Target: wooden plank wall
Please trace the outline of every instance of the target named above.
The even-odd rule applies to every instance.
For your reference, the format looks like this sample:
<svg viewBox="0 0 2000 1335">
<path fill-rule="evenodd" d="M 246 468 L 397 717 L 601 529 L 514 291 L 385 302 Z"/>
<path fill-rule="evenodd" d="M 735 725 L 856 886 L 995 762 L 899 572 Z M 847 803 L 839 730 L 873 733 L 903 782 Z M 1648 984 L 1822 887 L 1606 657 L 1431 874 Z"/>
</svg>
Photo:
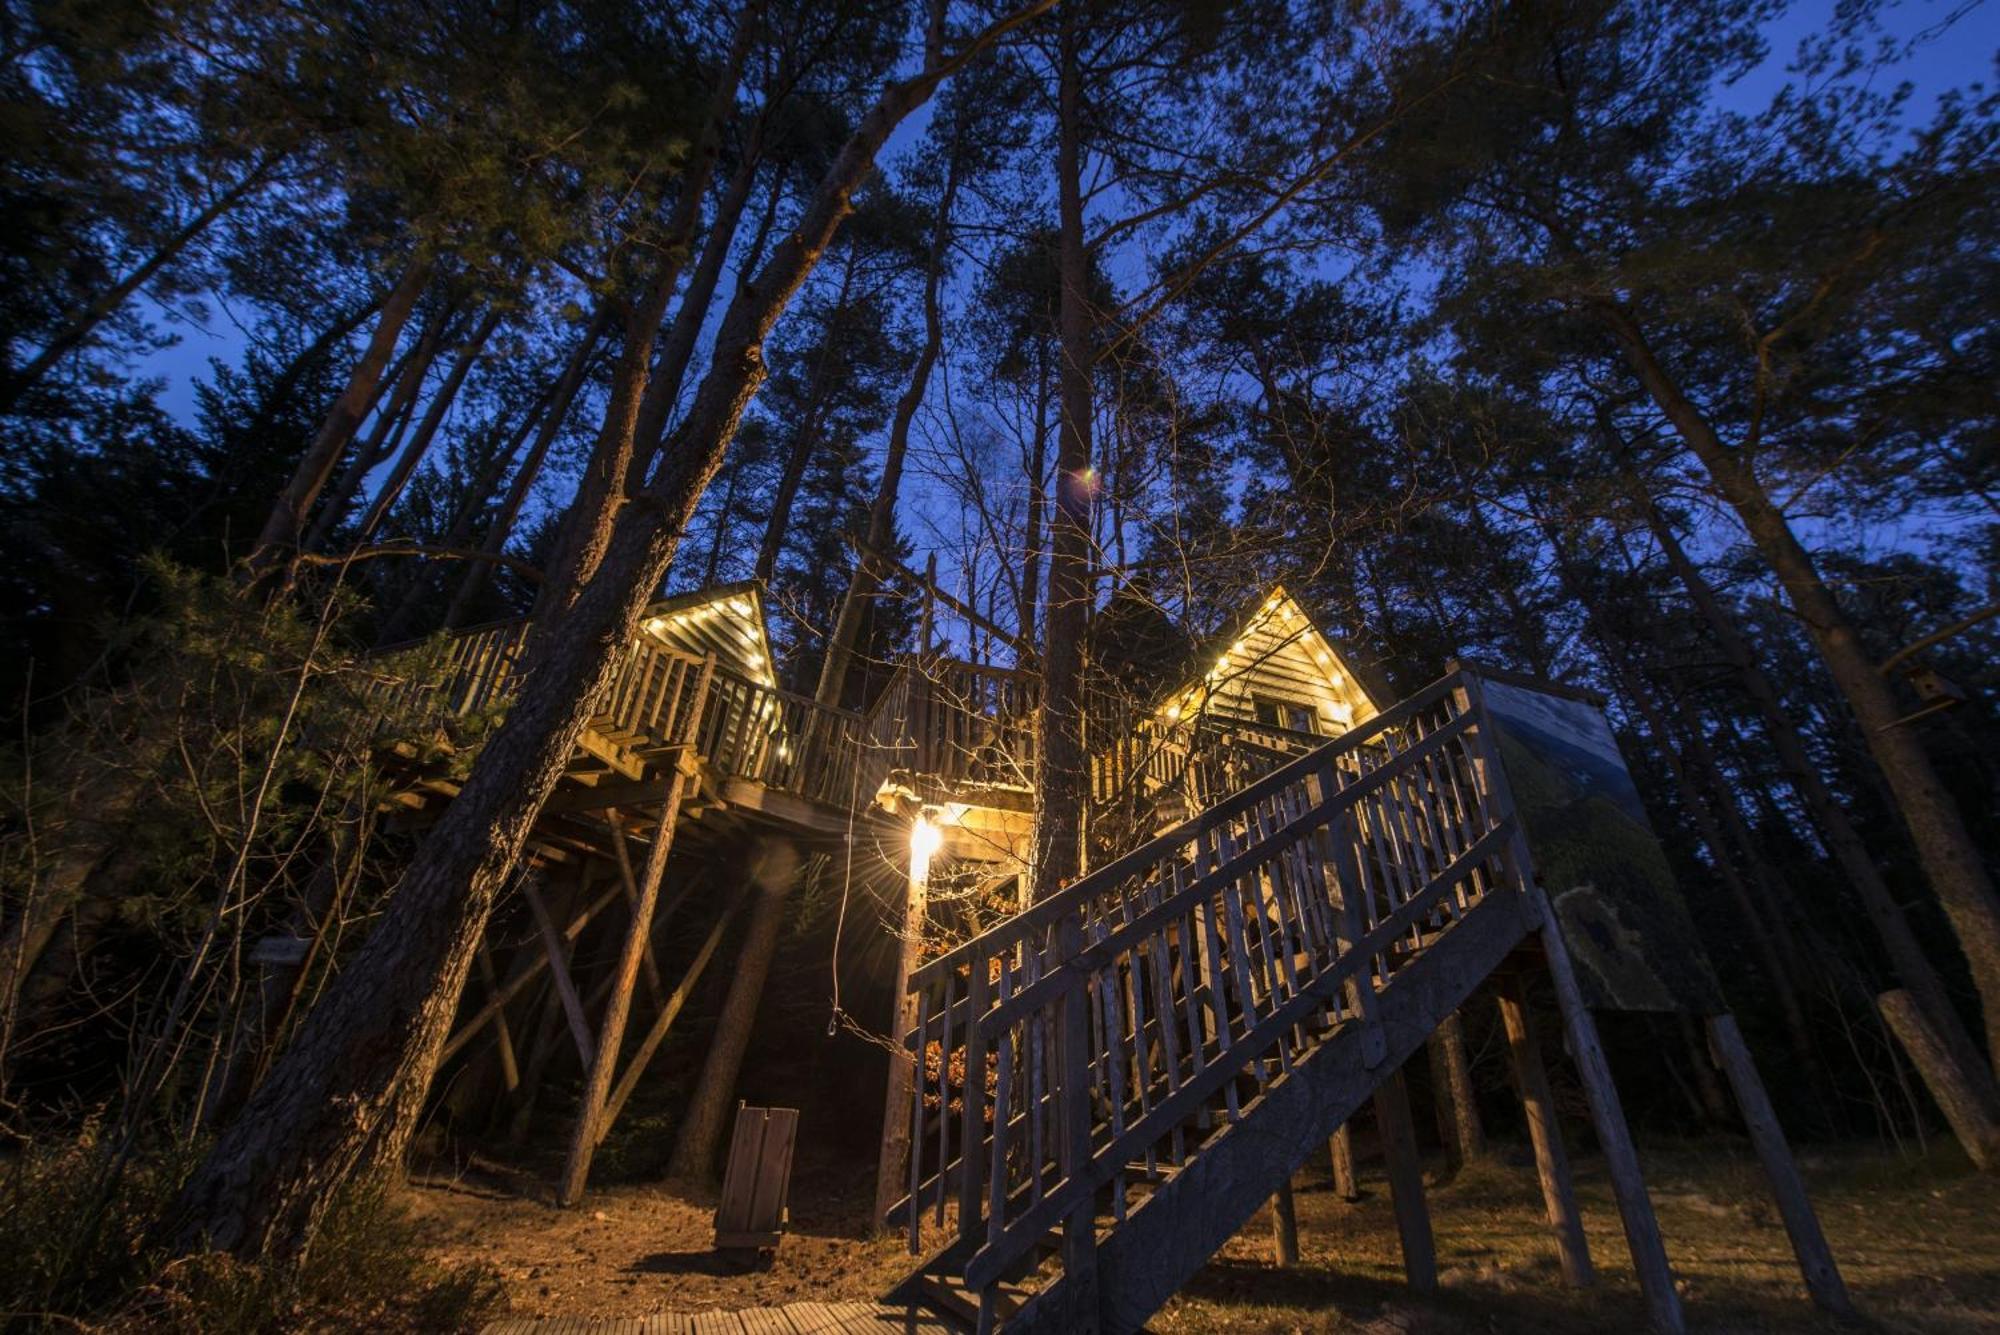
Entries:
<svg viewBox="0 0 2000 1335">
<path fill-rule="evenodd" d="M 1313 708 L 1318 716 L 1316 731 L 1334 737 L 1373 717 L 1379 710 L 1333 648 L 1286 597 L 1259 615 L 1232 648 L 1228 670 L 1214 680 L 1206 711 L 1212 716 L 1248 722 L 1256 722 L 1255 699 L 1262 696 Z"/>
</svg>

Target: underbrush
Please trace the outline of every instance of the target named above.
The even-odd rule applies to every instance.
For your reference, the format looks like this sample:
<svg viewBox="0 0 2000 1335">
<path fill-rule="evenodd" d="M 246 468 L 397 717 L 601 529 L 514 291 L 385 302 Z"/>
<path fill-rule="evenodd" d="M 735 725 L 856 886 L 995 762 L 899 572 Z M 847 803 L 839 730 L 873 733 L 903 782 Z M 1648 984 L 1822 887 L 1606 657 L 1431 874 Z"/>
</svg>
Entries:
<svg viewBox="0 0 2000 1335">
<path fill-rule="evenodd" d="M 115 1175 L 105 1149 L 86 1133 L 64 1142 L 33 1142 L 0 1166 L 0 1324 L 9 1330 L 78 1329 L 118 1332 L 191 1331 L 215 1333 L 350 1331 L 433 1332 L 477 1329 L 502 1303 L 498 1275 L 484 1265 L 443 1266 L 429 1257 L 416 1224 L 378 1188 L 353 1192 L 336 1205 L 307 1255 L 299 1261 L 256 1265 L 222 1253 L 172 1258 L 149 1237 L 194 1160 L 189 1153 L 161 1152 L 136 1157 Z"/>
</svg>

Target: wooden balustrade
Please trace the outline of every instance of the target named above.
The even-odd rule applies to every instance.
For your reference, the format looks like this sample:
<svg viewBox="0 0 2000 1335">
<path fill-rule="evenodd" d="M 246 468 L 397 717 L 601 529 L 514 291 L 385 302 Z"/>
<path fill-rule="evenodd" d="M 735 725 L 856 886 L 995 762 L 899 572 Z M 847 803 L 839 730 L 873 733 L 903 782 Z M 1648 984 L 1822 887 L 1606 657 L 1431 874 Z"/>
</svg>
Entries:
<svg viewBox="0 0 2000 1335">
<path fill-rule="evenodd" d="M 956 1204 L 956 1235 L 972 1250 L 964 1279 L 985 1293 L 1057 1224 L 1087 1219 L 1107 1191 L 1113 1219 L 1123 1219 L 1134 1183 L 1188 1161 L 1212 1132 L 1237 1118 L 1240 1100 L 1283 1070 L 1331 1026 L 1360 1023 L 1367 1043 L 1376 994 L 1420 946 L 1499 885 L 1511 888 L 1513 817 L 1484 781 L 1495 758 L 1460 677 L 1452 676 L 1357 729 L 1288 761 L 1277 755 L 1262 775 L 1185 823 L 912 973 L 917 1021 L 904 1043 L 917 1056 L 908 1199 L 900 1209 L 914 1251 Z"/>
<path fill-rule="evenodd" d="M 728 674 L 716 673 L 696 745 L 717 775 L 739 778 L 843 808 L 869 800 L 875 789 L 859 792 L 857 768 L 869 722 L 859 714 L 820 705 L 814 699 Z"/>
<path fill-rule="evenodd" d="M 868 718 L 864 745 L 870 756 L 863 767 L 879 779 L 896 770 L 922 777 L 945 789 L 979 787 L 1031 790 L 1035 781 L 1038 679 L 1029 672 L 947 659 L 906 661 L 898 670 Z"/>
</svg>

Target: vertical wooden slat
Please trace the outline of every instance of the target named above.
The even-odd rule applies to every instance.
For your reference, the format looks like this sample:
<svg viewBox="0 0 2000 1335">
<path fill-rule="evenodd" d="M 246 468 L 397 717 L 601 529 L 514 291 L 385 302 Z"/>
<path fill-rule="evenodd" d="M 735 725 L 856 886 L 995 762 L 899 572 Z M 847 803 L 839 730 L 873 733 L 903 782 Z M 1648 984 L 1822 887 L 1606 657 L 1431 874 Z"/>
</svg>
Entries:
<svg viewBox="0 0 2000 1335">
<path fill-rule="evenodd" d="M 959 1233 L 962 1239 L 973 1236 L 981 1205 L 980 1153 L 984 1136 L 986 1042 L 981 1023 L 988 1009 L 991 984 L 989 958 L 982 952 L 973 956 L 968 970 L 965 1078 L 961 1113 L 959 1199 Z"/>
</svg>

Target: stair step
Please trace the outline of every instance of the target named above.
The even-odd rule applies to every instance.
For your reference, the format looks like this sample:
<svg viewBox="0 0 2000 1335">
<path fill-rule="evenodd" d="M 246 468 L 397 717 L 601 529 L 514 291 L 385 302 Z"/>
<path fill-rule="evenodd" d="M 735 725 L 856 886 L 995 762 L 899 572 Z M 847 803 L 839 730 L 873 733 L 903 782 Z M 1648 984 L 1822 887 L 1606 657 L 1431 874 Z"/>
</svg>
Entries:
<svg viewBox="0 0 2000 1335">
<path fill-rule="evenodd" d="M 960 1277 L 927 1271 L 918 1277 L 916 1286 L 923 1301 L 940 1311 L 969 1325 L 977 1326 L 980 1308 L 980 1296 L 968 1289 Z M 1002 1321 L 1014 1315 L 1032 1295 L 1029 1291 L 1001 1283 L 995 1290 L 998 1315 Z"/>
</svg>

